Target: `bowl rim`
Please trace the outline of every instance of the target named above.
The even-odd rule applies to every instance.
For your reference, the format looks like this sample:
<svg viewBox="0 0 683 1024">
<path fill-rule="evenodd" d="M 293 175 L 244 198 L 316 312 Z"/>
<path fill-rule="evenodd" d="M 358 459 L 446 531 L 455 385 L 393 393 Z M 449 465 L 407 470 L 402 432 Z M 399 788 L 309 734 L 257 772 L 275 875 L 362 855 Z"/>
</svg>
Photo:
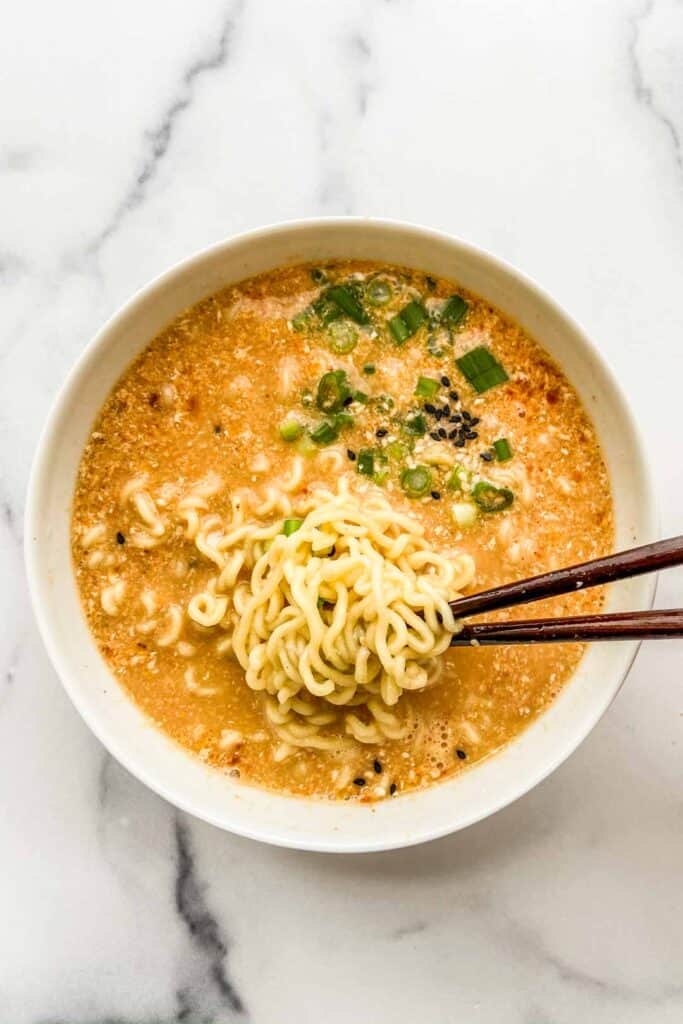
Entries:
<svg viewBox="0 0 683 1024">
<path fill-rule="evenodd" d="M 619 693 L 640 649 L 640 642 L 627 642 L 631 653 L 617 673 L 607 698 L 593 703 L 584 728 L 516 788 L 512 796 L 504 794 L 488 800 L 485 807 L 453 824 L 443 823 L 396 841 L 364 840 L 350 845 L 340 836 L 324 840 L 297 839 L 272 833 L 267 825 L 251 828 L 231 824 L 196 807 L 136 759 L 109 734 L 101 720 L 81 703 L 74 671 L 53 633 L 41 587 L 43 571 L 36 533 L 40 512 L 41 491 L 49 475 L 49 456 L 52 436 L 73 389 L 87 372 L 110 333 L 147 302 L 193 266 L 231 248 L 305 228 L 311 229 L 353 225 L 381 230 L 413 232 L 436 243 L 454 244 L 465 254 L 485 261 L 501 270 L 552 312 L 562 326 L 578 337 L 592 360 L 598 364 L 626 419 L 635 443 L 634 458 L 644 484 L 638 502 L 652 528 L 653 538 L 660 533 L 652 471 L 638 423 L 612 369 L 581 325 L 534 279 L 504 259 L 479 246 L 450 233 L 403 220 L 360 216 L 303 217 L 264 225 L 228 236 L 179 260 L 138 289 L 115 310 L 83 348 L 54 397 L 35 450 L 27 486 L 24 519 L 24 558 L 33 612 L 49 659 L 75 708 L 102 745 L 132 775 L 172 805 L 212 825 L 241 836 L 285 848 L 328 853 L 365 853 L 410 847 L 454 833 L 488 817 L 521 798 L 556 770 L 585 740 Z M 653 606 L 657 584 L 656 573 L 643 583 L 644 607 Z"/>
</svg>

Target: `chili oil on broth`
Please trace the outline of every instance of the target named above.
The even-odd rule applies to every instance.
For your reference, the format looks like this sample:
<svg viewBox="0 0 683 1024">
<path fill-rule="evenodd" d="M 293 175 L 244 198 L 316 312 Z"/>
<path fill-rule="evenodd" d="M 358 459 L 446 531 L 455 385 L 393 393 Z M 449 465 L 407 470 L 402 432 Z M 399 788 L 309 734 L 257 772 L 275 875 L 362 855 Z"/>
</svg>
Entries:
<svg viewBox="0 0 683 1024">
<path fill-rule="evenodd" d="M 397 510 L 419 518 L 433 547 L 470 553 L 476 565 L 476 590 L 600 555 L 611 549 L 613 530 L 609 480 L 594 430 L 565 376 L 524 331 L 486 303 L 449 282 L 409 270 L 364 262 L 339 262 L 323 269 L 295 265 L 234 285 L 188 309 L 154 339 L 119 381 L 100 412 L 81 459 L 74 500 L 72 538 L 75 570 L 89 627 L 110 667 L 135 702 L 170 736 L 207 762 L 259 786 L 311 797 L 375 799 L 425 786 L 481 760 L 514 738 L 551 702 L 575 669 L 584 649 L 577 645 L 448 650 L 439 684 L 420 692 L 404 693 L 396 709 L 410 726 L 407 736 L 373 745 L 347 741 L 343 750 L 284 749 L 264 714 L 263 695 L 250 689 L 236 659 L 216 652 L 221 629 L 201 627 L 187 615 L 188 605 L 217 570 L 189 538 L 181 506 L 188 494 L 199 494 L 200 514 L 229 518 L 235 493 L 251 494 L 253 505 L 266 509 L 279 480 L 294 481 L 295 493 L 305 496 L 317 484 L 333 489 L 344 479 L 353 492 L 371 491 L 376 482 L 359 472 L 359 453 L 372 450 L 380 489 Z M 359 325 L 341 315 L 325 327 L 310 307 L 333 282 L 352 282 L 383 282 L 391 287 L 390 301 L 372 309 L 375 325 Z M 343 406 L 354 418 L 332 443 L 315 445 L 308 436 L 325 417 L 315 406 L 316 388 L 323 374 L 343 370 L 350 388 L 368 397 Z M 431 314 L 455 293 L 467 302 L 466 316 L 447 330 L 424 321 L 400 345 L 387 324 L 412 300 Z M 485 345 L 510 378 L 478 395 L 459 370 L 454 359 Z M 591 613 L 600 610 L 602 595 L 589 591 L 537 603 L 537 616 Z M 481 511 L 470 495 L 481 480 L 514 493 L 512 504 L 500 511 Z M 401 485 L 401 474 L 418 463 L 433 475 L 426 496 L 409 498 Z M 307 428 L 302 438 L 284 442 L 277 426 L 294 420 Z M 435 395 L 414 396 L 421 375 L 439 383 Z M 406 423 L 417 415 L 425 419 L 424 436 L 406 435 Z M 505 437 L 513 457 L 498 463 L 492 445 Z M 461 467 L 458 491 L 448 487 L 454 465 Z M 154 537 L 156 517 L 163 521 L 163 537 Z M 404 445 L 404 453 L 385 454 L 389 445 Z M 341 723 L 323 731 L 343 737 Z M 282 521 L 277 511 L 264 521 Z"/>
</svg>

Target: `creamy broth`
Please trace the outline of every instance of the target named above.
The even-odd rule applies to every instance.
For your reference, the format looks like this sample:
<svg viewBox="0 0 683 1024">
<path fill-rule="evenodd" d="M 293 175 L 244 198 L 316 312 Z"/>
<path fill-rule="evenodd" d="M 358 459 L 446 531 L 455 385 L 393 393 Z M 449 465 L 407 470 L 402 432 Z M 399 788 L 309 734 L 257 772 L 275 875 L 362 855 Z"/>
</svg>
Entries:
<svg viewBox="0 0 683 1024">
<path fill-rule="evenodd" d="M 548 706 L 574 671 L 583 652 L 580 645 L 448 650 L 440 680 L 422 691 L 404 692 L 396 708 L 406 728 L 401 737 L 363 744 L 345 733 L 341 719 L 323 727 L 322 734 L 339 738 L 338 748 L 312 749 L 284 744 L 264 712 L 263 694 L 247 687 L 244 670 L 221 639 L 221 626 L 201 625 L 187 609 L 215 576 L 217 568 L 192 538 L 198 520 L 217 530 L 234 515 L 236 494 L 251 513 L 280 530 L 289 504 L 318 484 L 333 488 L 342 480 L 361 497 L 378 487 L 394 508 L 419 519 L 433 548 L 469 554 L 477 569 L 470 592 L 603 554 L 612 546 L 612 506 L 608 477 L 594 430 L 576 394 L 560 370 L 523 330 L 485 302 L 449 282 L 415 271 L 365 262 L 282 268 L 223 290 L 183 313 L 150 344 L 119 381 L 98 416 L 80 464 L 74 501 L 72 538 L 75 570 L 89 627 L 114 674 L 137 704 L 169 735 L 205 761 L 253 784 L 304 796 L 366 800 L 391 797 L 461 771 L 507 744 Z M 596 612 L 603 602 L 599 592 L 589 591 L 535 604 L 533 617 Z M 350 390 L 336 419 L 316 407 L 321 376 L 340 370 Z M 483 346 L 493 358 L 484 364 L 456 360 Z M 370 313 L 370 323 L 356 323 L 349 295 Z M 340 307 L 329 299 L 329 287 L 344 286 Z"/>
</svg>

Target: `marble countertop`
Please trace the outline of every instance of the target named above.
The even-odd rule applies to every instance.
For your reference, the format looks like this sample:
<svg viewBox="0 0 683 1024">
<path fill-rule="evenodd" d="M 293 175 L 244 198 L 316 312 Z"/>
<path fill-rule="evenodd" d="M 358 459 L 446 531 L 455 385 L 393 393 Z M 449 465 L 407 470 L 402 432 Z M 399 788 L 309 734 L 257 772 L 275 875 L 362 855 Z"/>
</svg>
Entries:
<svg viewBox="0 0 683 1024">
<path fill-rule="evenodd" d="M 409 851 L 345 858 L 276 850 L 230 836 L 177 812 L 119 768 L 90 734 L 61 689 L 38 637 L 26 594 L 21 549 L 24 493 L 32 453 L 48 407 L 70 365 L 99 325 L 141 284 L 193 250 L 258 224 L 317 214 L 368 214 L 405 219 L 450 231 L 492 250 L 535 277 L 587 327 L 629 394 L 650 448 L 666 533 L 681 532 L 683 499 L 681 444 L 683 221 L 683 8 L 678 0 L 393 0 L 200 0 L 190 3 L 25 0 L 6 13 L 0 60 L 0 505 L 0 801 L 0 1021 L 7 1024 L 221 1024 L 477 1022 L 484 1024 L 673 1024 L 683 1019 L 683 778 L 681 648 L 673 643 L 647 644 L 612 710 L 569 762 L 519 803 L 461 834 Z M 661 579 L 658 604 L 682 605 L 682 572 Z"/>
</svg>

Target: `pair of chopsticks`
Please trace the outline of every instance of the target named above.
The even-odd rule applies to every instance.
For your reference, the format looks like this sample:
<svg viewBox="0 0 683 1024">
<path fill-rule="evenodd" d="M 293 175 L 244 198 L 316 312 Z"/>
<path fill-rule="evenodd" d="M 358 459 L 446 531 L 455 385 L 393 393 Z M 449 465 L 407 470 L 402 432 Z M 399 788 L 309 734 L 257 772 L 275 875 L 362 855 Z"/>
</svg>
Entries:
<svg viewBox="0 0 683 1024">
<path fill-rule="evenodd" d="M 650 544 L 501 586 L 454 601 L 450 606 L 458 619 L 568 593 L 683 564 L 683 535 Z M 452 646 L 486 645 L 675 638 L 683 637 L 683 609 L 631 612 L 563 618 L 518 620 L 503 622 L 468 624 L 450 640 Z"/>
</svg>

